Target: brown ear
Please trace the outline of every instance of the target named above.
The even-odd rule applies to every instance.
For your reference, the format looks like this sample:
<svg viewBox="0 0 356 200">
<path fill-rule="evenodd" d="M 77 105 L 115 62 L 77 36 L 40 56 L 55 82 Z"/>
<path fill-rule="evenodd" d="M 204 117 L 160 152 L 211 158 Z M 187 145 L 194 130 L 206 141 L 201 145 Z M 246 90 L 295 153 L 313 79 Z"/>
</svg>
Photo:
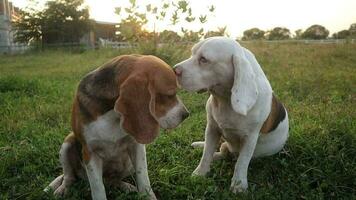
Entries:
<svg viewBox="0 0 356 200">
<path fill-rule="evenodd" d="M 159 125 L 153 114 L 155 103 L 155 96 L 150 88 L 147 78 L 140 76 L 135 75 L 128 78 L 121 84 L 119 98 L 116 100 L 114 109 L 121 114 L 121 120 L 123 120 L 121 123 L 122 127 L 125 131 L 133 136 L 138 143 L 145 144 L 151 143 L 159 134 Z"/>
</svg>

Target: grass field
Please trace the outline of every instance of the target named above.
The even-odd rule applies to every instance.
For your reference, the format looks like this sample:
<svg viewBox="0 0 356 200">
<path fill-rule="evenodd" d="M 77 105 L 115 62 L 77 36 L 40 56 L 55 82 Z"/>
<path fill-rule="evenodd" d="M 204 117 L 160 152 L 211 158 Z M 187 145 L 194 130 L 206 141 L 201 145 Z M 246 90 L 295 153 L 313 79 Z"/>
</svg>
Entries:
<svg viewBox="0 0 356 200">
<path fill-rule="evenodd" d="M 202 140 L 206 121 L 205 116 L 205 103 L 209 94 L 191 94 L 181 91 L 180 95 L 191 113 L 191 117 L 176 129 L 169 132 L 163 131 L 158 139 L 148 146 L 148 158 L 149 174 L 152 186 L 158 198 L 167 200 L 176 199 L 356 199 L 356 189 L 356 45 L 348 44 L 280 44 L 250 43 L 245 45 L 254 52 L 268 77 L 277 96 L 286 106 L 289 111 L 290 125 L 290 137 L 286 146 L 282 152 L 274 156 L 252 160 L 249 169 L 249 189 L 247 193 L 235 195 L 229 192 L 230 181 L 233 171 L 234 161 L 230 160 L 216 161 L 208 178 L 193 178 L 189 176 L 197 165 L 202 153 L 202 149 L 193 149 L 189 146 L 193 141 Z M 112 50 L 99 50 L 74 53 L 63 51 L 52 51 L 13 56 L 0 56 L 0 199 L 53 199 L 53 195 L 43 193 L 42 189 L 57 176 L 61 173 L 58 157 L 58 152 L 63 139 L 70 130 L 70 114 L 71 104 L 76 85 L 82 76 L 114 56 L 125 53 Z M 189 49 L 165 48 L 156 53 L 171 65 L 189 56 Z M 79 181 L 69 192 L 67 199 L 90 199 L 89 184 L 85 181 Z M 108 199 L 143 199 L 137 193 L 126 194 L 116 189 L 106 187 Z M 149 53 L 149 50 L 140 48 L 135 53 Z"/>
</svg>

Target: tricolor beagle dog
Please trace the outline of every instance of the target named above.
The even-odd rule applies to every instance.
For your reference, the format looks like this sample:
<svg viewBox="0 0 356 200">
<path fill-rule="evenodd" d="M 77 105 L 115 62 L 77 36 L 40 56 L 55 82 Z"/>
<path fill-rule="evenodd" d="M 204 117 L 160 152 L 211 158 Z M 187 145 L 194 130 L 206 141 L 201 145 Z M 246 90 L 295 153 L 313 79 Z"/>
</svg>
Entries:
<svg viewBox="0 0 356 200">
<path fill-rule="evenodd" d="M 274 95 L 270 84 L 260 66 L 251 52 L 232 39 L 221 37 L 213 37 L 204 40 L 196 44 L 192 49 L 192 56 L 188 59 L 176 65 L 175 70 L 180 85 L 185 89 L 189 91 L 196 91 L 209 90 L 211 94 L 206 104 L 207 116 L 207 124 L 205 132 L 205 142 L 195 142 L 191 146 L 204 146 L 203 154 L 199 164 L 192 175 L 204 176 L 209 172 L 211 163 L 214 158 L 221 158 L 230 153 L 238 155 L 234 173 L 231 184 L 231 189 L 234 193 L 246 190 L 248 186 L 247 176 L 248 166 L 252 157 L 256 157 L 272 155 L 280 151 L 286 143 L 289 127 L 287 111 Z M 220 148 L 220 152 L 215 152 L 221 138 L 223 142 Z"/>
<path fill-rule="evenodd" d="M 156 199 L 155 195 L 151 188 L 147 168 L 145 145 L 152 142 L 159 135 L 159 127 L 170 129 L 179 125 L 189 114 L 184 105 L 177 96 L 177 86 L 176 77 L 172 69 L 164 62 L 158 58 L 153 56 L 126 55 L 117 57 L 95 70 L 86 75 L 79 84 L 72 108 L 72 119 L 71 123 L 73 132 L 66 137 L 60 149 L 60 159 L 63 169 L 63 174 L 54 179 L 46 189 L 54 189 L 54 194 L 60 196 L 64 195 L 70 185 L 79 177 L 88 179 L 90 184 L 92 199 L 99 200 L 107 199 L 102 177 L 107 177 L 107 181 L 124 190 L 144 192 L 148 194 L 151 199 Z M 135 171 L 137 188 L 127 183 L 121 181 L 128 176 Z"/>
</svg>

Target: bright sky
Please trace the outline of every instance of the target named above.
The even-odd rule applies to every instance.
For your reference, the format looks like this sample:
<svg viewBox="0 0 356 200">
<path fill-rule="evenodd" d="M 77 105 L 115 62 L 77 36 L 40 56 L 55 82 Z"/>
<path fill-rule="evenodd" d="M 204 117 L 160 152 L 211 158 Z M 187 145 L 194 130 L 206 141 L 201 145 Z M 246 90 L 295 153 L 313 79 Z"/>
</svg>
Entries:
<svg viewBox="0 0 356 200">
<path fill-rule="evenodd" d="M 332 33 L 349 28 L 350 24 L 356 23 L 356 0 L 242 0 L 194 0 L 190 0 L 193 12 L 197 14 L 206 12 L 209 5 L 214 5 L 216 9 L 213 16 L 209 16 L 208 21 L 204 26 L 205 29 L 213 30 L 217 27 L 227 26 L 228 31 L 232 37 L 238 37 L 242 36 L 243 31 L 250 28 L 257 27 L 263 30 L 271 29 L 277 26 L 282 26 L 290 29 L 293 34 L 296 29 L 305 29 L 314 24 L 319 24 L 324 26 Z M 118 22 L 120 18 L 114 12 L 115 7 L 128 5 L 128 0 L 85 0 L 86 4 L 90 7 L 90 11 L 91 17 L 99 21 Z M 163 23 L 156 23 L 156 27 L 161 30 L 166 29 L 180 30 L 180 27 L 173 28 L 168 22 Z M 150 3 L 161 2 L 158 0 L 137 0 L 137 4 L 145 8 L 146 4 Z M 28 4 L 28 0 L 10 0 L 17 6 L 21 8 Z M 149 21 L 148 29 L 152 29 L 153 25 L 153 19 Z M 194 25 L 183 24 L 184 27 L 190 27 L 194 29 Z"/>
</svg>

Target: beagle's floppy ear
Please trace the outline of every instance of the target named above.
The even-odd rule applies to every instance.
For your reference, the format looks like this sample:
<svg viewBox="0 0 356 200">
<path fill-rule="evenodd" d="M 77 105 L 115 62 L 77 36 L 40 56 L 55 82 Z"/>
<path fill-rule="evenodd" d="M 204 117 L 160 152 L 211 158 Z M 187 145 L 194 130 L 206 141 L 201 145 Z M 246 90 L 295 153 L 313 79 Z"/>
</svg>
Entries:
<svg viewBox="0 0 356 200">
<path fill-rule="evenodd" d="M 231 97 L 231 103 L 234 110 L 236 112 L 243 115 L 246 115 L 256 102 L 258 94 L 257 86 L 255 80 L 255 74 L 253 70 L 250 62 L 245 54 L 245 50 L 240 46 L 239 49 L 234 53 L 232 57 L 232 61 L 234 69 L 234 81 L 233 86 L 231 92 L 232 92 Z"/>
<path fill-rule="evenodd" d="M 114 110 L 121 114 L 121 125 L 124 130 L 129 134 L 133 136 L 138 143 L 145 144 L 151 143 L 159 134 L 159 125 L 156 119 L 153 114 L 155 109 L 155 95 L 151 87 L 147 78 L 143 76 L 131 76 L 124 81 L 121 85 L 119 89 L 120 91 L 119 98 L 116 100 Z"/>
</svg>

